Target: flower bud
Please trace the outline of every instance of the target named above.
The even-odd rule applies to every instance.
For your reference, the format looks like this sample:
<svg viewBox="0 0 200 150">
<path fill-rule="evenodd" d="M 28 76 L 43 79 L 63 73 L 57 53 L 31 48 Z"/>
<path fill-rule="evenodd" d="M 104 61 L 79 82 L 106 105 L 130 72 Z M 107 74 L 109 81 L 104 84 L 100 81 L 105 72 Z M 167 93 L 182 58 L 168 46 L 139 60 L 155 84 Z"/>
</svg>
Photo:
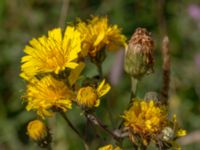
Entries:
<svg viewBox="0 0 200 150">
<path fill-rule="evenodd" d="M 127 48 L 125 52 L 125 65 L 124 63 L 125 70 L 126 72 L 135 78 L 139 79 L 140 78 L 144 75 L 153 71 L 153 66 L 154 62 L 153 57 L 153 51 L 154 43 L 151 37 L 149 32 L 144 28 L 137 28 L 135 32 L 132 36 L 130 40 Z"/>
<path fill-rule="evenodd" d="M 49 132 L 47 127 L 46 126 L 42 121 L 38 120 L 34 120 L 30 122 L 29 121 L 27 128 L 27 133 L 30 138 L 31 139 L 36 142 L 37 142 L 40 147 L 46 147 L 50 144 L 51 140 L 51 136 Z"/>
<path fill-rule="evenodd" d="M 162 139 L 165 141 L 169 141 L 172 140 L 174 136 L 174 132 L 172 128 L 170 127 L 165 127 L 162 131 L 163 137 L 162 135 Z"/>
</svg>

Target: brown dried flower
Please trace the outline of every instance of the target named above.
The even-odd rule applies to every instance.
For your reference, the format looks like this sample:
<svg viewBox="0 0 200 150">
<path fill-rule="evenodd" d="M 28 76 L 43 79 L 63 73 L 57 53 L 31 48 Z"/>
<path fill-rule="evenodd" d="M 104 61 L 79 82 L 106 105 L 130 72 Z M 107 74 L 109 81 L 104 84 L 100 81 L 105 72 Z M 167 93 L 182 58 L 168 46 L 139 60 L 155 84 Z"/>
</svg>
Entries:
<svg viewBox="0 0 200 150">
<path fill-rule="evenodd" d="M 130 40 L 127 48 L 125 54 L 125 71 L 129 74 L 135 78 L 140 78 L 147 73 L 152 72 L 153 68 L 154 61 L 153 58 L 153 53 L 154 43 L 151 37 L 149 32 L 144 28 L 137 28 Z"/>
</svg>

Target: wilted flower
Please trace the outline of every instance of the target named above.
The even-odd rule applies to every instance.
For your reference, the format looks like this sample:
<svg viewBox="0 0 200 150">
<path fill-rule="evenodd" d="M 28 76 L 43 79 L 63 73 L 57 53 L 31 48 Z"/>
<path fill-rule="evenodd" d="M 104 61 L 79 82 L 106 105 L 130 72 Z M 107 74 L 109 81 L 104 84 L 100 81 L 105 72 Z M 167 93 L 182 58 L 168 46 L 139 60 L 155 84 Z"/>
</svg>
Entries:
<svg viewBox="0 0 200 150">
<path fill-rule="evenodd" d="M 37 114 L 44 118 L 46 116 L 52 116 L 53 114 L 52 110 L 61 110 L 65 112 L 69 109 L 70 109 L 72 104 L 71 101 L 72 97 L 73 99 L 73 94 L 71 90 L 67 87 L 65 83 L 61 81 L 55 79 L 51 76 L 46 76 L 40 80 L 34 78 L 32 82 L 28 84 L 26 92 L 25 99 L 27 101 L 27 105 L 26 108 L 28 111 L 33 110 L 34 110 L 38 113 Z"/>
<path fill-rule="evenodd" d="M 110 144 L 99 148 L 98 150 L 123 150 L 121 148 L 117 146 L 117 147 L 114 148 L 113 145 Z"/>
<path fill-rule="evenodd" d="M 153 51 L 154 43 L 151 37 L 149 32 L 144 28 L 137 28 L 135 32 L 132 36 L 130 40 L 127 48 L 125 52 L 125 62 L 124 67 L 126 72 L 135 78 L 140 78 L 147 73 L 151 72 L 153 69 L 154 60 L 153 59 Z"/>
<path fill-rule="evenodd" d="M 97 88 L 91 87 L 93 86 L 88 86 L 80 88 L 77 95 L 77 103 L 81 106 L 90 108 L 93 107 L 98 107 L 100 103 L 100 97 L 104 96 L 110 89 L 110 86 L 107 82 L 106 84 L 104 79 L 98 86 Z"/>
<path fill-rule="evenodd" d="M 48 32 L 48 37 L 44 36 L 40 37 L 41 38 L 35 39 L 35 38 L 30 41 L 30 45 L 27 45 L 24 50 L 24 51 L 27 55 L 23 56 L 21 62 L 23 63 L 21 67 L 22 73 L 19 75 L 23 78 L 27 80 L 31 79 L 33 77 L 38 74 L 43 73 L 49 73 L 53 72 L 57 74 L 62 71 L 66 68 L 74 69 L 77 65 L 76 61 L 78 54 L 81 50 L 81 44 L 80 33 L 73 27 L 67 27 L 65 31 L 64 36 L 62 36 L 61 29 L 59 28 L 54 29 Z"/>
<path fill-rule="evenodd" d="M 82 49 L 82 55 L 86 56 L 88 53 L 90 57 L 96 57 L 97 53 L 103 49 L 103 48 L 107 48 L 109 50 L 117 50 L 120 46 L 124 46 L 125 44 L 125 40 L 126 40 L 125 36 L 121 34 L 121 30 L 119 29 L 117 25 L 109 25 L 107 17 L 100 17 L 94 16 L 96 17 L 92 17 L 88 22 L 79 21 L 78 25 L 77 23 L 77 28 L 80 33 L 81 33 L 81 37 L 83 38 Z"/>
</svg>

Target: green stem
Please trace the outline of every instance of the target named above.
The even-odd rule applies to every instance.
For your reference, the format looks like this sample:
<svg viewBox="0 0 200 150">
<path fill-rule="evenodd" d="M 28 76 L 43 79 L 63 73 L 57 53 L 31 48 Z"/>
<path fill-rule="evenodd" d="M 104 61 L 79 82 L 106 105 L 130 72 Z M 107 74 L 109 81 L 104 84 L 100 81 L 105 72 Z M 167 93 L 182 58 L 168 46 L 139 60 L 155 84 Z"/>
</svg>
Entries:
<svg viewBox="0 0 200 150">
<path fill-rule="evenodd" d="M 131 99 L 132 99 L 136 97 L 136 92 L 138 81 L 139 80 L 133 77 L 131 77 Z"/>
<path fill-rule="evenodd" d="M 75 127 L 68 118 L 64 112 L 60 112 L 61 116 L 62 116 L 69 126 L 80 138 L 82 140 L 86 150 L 89 150 L 89 145 L 88 147 L 87 143 L 85 139 Z"/>
<path fill-rule="evenodd" d="M 136 93 L 138 81 L 139 80 L 133 77 L 131 77 L 131 95 L 130 100 L 128 104 L 128 106 L 126 110 L 130 108 L 131 104 L 132 103 L 134 98 L 136 97 Z M 124 119 L 123 119 L 120 124 L 119 126 L 119 130 L 121 128 L 124 122 Z"/>
<path fill-rule="evenodd" d="M 47 150 L 52 150 L 52 148 L 50 144 L 49 144 L 47 148 Z"/>
<path fill-rule="evenodd" d="M 99 63 L 97 64 L 96 64 L 99 76 L 101 77 L 99 78 L 103 78 L 103 74 L 102 65 L 103 64 Z"/>
</svg>

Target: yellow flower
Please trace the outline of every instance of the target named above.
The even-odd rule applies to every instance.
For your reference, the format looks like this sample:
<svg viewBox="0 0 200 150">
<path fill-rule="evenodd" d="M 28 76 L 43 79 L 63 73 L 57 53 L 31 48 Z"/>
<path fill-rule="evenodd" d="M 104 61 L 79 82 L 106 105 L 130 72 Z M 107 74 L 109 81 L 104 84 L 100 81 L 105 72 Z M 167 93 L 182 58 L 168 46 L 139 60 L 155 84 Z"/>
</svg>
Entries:
<svg viewBox="0 0 200 150">
<path fill-rule="evenodd" d="M 157 106 L 153 100 L 149 101 L 140 100 L 135 100 L 133 103 L 133 104 L 129 110 L 124 113 L 123 117 L 125 120 L 124 124 L 125 126 L 130 128 L 133 133 L 136 133 L 144 137 L 158 133 L 160 133 L 163 128 L 164 127 L 165 127 L 167 119 L 167 115 L 164 106 Z"/>
<path fill-rule="evenodd" d="M 175 128 L 176 137 L 181 137 L 187 135 L 187 131 L 183 129 L 180 128 L 178 122 L 177 121 L 177 117 L 174 113 L 173 118 L 173 120 L 172 121 L 173 125 Z"/>
<path fill-rule="evenodd" d="M 47 128 L 43 122 L 39 120 L 34 120 L 30 122 L 29 121 L 27 128 L 27 132 L 30 138 L 35 141 L 39 141 L 44 139 L 48 136 L 48 132 Z"/>
<path fill-rule="evenodd" d="M 97 89 L 94 88 L 90 86 L 83 87 L 79 89 L 77 96 L 77 102 L 79 105 L 89 107 L 89 108 L 94 107 L 98 107 L 100 103 L 100 99 L 99 98 L 105 95 L 110 90 L 110 86 L 107 82 L 106 84 L 104 79 L 98 86 Z"/>
<path fill-rule="evenodd" d="M 48 32 L 48 37 L 44 36 L 40 37 L 41 38 L 35 39 L 35 38 L 30 41 L 30 45 L 27 45 L 24 50 L 25 54 L 27 55 L 23 56 L 21 62 L 23 63 L 21 67 L 22 74 L 21 72 L 20 76 L 25 79 L 28 80 L 34 76 L 41 73 L 46 73 L 53 72 L 57 74 L 61 71 L 65 70 L 65 68 L 69 68 L 73 69 L 78 66 L 77 65 L 76 60 L 78 56 L 78 54 L 81 50 L 81 44 L 80 33 L 73 27 L 67 27 L 65 31 L 64 36 L 62 36 L 61 30 L 60 28 L 56 28 Z"/>
<path fill-rule="evenodd" d="M 83 56 L 86 56 L 88 53 L 90 57 L 95 57 L 97 53 L 98 52 L 102 49 L 106 47 L 109 50 L 116 50 L 121 46 L 125 46 L 125 42 L 126 40 L 125 36 L 121 34 L 121 30 L 119 29 L 117 25 L 112 25 L 112 26 L 108 24 L 108 18 L 106 17 L 100 17 L 94 16 L 88 22 L 84 22 L 80 21 L 77 25 L 77 28 L 80 32 L 83 39 L 82 48 L 83 48 L 82 53 Z"/>
<path fill-rule="evenodd" d="M 182 129 L 179 129 L 176 134 L 177 137 L 181 137 L 186 135 L 187 133 L 187 131 Z"/>
<path fill-rule="evenodd" d="M 114 148 L 111 144 L 110 144 L 99 148 L 98 150 L 123 150 L 119 147 Z"/>
<path fill-rule="evenodd" d="M 52 116 L 53 114 L 52 109 L 55 110 L 59 109 L 65 112 L 69 109 L 70 109 L 72 104 L 71 99 L 73 98 L 73 94 L 64 82 L 56 80 L 51 76 L 46 76 L 40 80 L 34 78 L 32 82 L 28 84 L 25 97 L 27 102 L 27 104 L 26 108 L 28 111 L 33 110 L 35 110 L 39 116 L 40 115 L 43 119 L 46 116 Z M 51 108 L 51 112 L 50 110 Z"/>
</svg>

